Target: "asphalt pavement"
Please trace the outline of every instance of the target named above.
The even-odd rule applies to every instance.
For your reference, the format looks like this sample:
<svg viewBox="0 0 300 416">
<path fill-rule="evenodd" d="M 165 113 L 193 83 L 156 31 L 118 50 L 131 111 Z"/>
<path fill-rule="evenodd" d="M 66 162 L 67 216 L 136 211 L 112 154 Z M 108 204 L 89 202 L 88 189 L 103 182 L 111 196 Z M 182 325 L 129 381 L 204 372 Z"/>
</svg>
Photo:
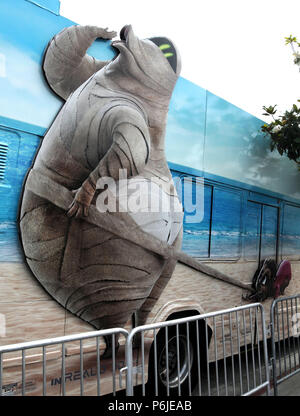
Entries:
<svg viewBox="0 0 300 416">
<path fill-rule="evenodd" d="M 299 373 L 292 376 L 278 385 L 278 396 L 300 396 L 300 373 Z M 271 394 L 273 394 L 273 390 L 272 389 Z"/>
</svg>

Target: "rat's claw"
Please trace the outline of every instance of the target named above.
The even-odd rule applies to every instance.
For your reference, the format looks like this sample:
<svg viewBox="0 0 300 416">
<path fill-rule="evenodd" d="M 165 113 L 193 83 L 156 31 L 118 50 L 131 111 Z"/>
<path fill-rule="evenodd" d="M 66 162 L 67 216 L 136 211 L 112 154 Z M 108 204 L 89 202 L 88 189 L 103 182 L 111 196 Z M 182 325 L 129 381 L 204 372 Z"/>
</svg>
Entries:
<svg viewBox="0 0 300 416">
<path fill-rule="evenodd" d="M 83 213 L 84 217 L 87 217 L 88 215 L 89 208 L 86 206 L 84 206 L 83 209 Z"/>
<path fill-rule="evenodd" d="M 81 205 L 79 203 L 75 204 L 77 205 L 77 211 L 75 215 L 75 218 L 79 219 L 80 218 L 81 218 L 83 210 Z"/>
<path fill-rule="evenodd" d="M 87 217 L 88 215 L 89 207 L 93 198 L 94 194 L 94 190 L 89 184 L 84 182 L 82 186 L 79 189 L 71 191 L 73 196 L 73 201 L 68 208 L 68 212 L 67 213 L 68 217 L 72 217 L 75 216 L 75 218 Z"/>
<path fill-rule="evenodd" d="M 73 201 L 69 207 L 67 214 L 68 217 L 73 217 L 77 212 L 77 205 L 75 201 Z"/>
<path fill-rule="evenodd" d="M 115 31 L 108 31 L 108 28 L 106 28 L 105 31 L 109 37 L 111 39 L 117 36 L 117 32 Z"/>
<path fill-rule="evenodd" d="M 86 217 L 88 214 L 88 207 L 84 206 L 78 202 L 74 200 L 70 206 L 68 211 L 67 214 L 68 217 L 74 217 L 78 219 L 84 216 Z"/>
<path fill-rule="evenodd" d="M 99 38 L 107 39 L 111 39 L 117 36 L 117 32 L 115 31 L 108 31 L 108 28 L 102 29 L 103 28 L 99 28 L 98 34 Z"/>
</svg>

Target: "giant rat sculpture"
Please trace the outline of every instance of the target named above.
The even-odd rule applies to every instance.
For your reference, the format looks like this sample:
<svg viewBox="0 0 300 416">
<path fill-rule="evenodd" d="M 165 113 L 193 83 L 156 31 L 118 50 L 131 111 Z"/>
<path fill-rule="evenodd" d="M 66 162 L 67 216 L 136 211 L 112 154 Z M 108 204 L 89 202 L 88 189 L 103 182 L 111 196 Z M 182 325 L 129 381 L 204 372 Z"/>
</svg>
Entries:
<svg viewBox="0 0 300 416">
<path fill-rule="evenodd" d="M 158 195 L 162 186 L 162 197 L 171 199 L 174 207 L 166 212 L 134 212 L 122 213 L 124 219 L 146 232 L 179 249 L 181 245 L 183 212 L 174 187 L 168 185 L 172 178 L 165 159 L 164 140 L 169 102 L 180 71 L 180 57 L 173 43 L 165 38 L 138 39 L 130 26 L 125 26 L 120 33 L 120 40 L 111 43 L 120 53 L 110 62 L 100 62 L 86 54 L 86 50 L 95 39 L 100 37 L 108 39 L 114 37 L 115 33 L 91 26 L 72 26 L 57 34 L 47 48 L 43 66 L 46 78 L 52 89 L 66 101 L 44 138 L 33 165 L 34 170 L 74 192 L 74 200 L 67 213 L 33 192 L 24 184 L 20 215 L 20 231 L 22 244 L 27 262 L 34 275 L 44 287 L 62 306 L 98 329 L 124 326 L 132 314 L 137 312 L 138 324 L 144 324 L 148 314 L 172 275 L 177 260 L 166 260 L 144 247 L 138 246 L 85 221 L 90 204 L 96 204 L 98 193 L 97 184 L 98 178 L 108 177 L 118 181 L 120 169 L 126 169 L 128 180 L 151 184 L 154 194 Z"/>
</svg>

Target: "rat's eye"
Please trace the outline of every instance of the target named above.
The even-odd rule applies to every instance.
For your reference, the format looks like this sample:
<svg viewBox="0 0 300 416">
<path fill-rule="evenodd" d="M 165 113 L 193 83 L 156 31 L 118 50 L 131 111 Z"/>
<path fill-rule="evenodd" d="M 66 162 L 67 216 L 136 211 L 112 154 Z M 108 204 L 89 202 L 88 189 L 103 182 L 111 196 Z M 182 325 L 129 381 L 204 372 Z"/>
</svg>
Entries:
<svg viewBox="0 0 300 416">
<path fill-rule="evenodd" d="M 166 50 L 170 50 L 171 46 L 170 44 L 163 44 L 159 46 L 159 49 L 163 51 L 167 51 L 163 53 L 166 58 L 169 58 L 173 56 L 175 54 L 172 52 L 170 52 Z"/>
<path fill-rule="evenodd" d="M 175 48 L 171 41 L 169 39 L 161 37 L 152 37 L 154 38 L 149 38 L 149 40 L 156 44 L 163 53 L 166 58 L 170 64 L 175 73 L 176 73 L 177 67 L 177 56 Z"/>
</svg>

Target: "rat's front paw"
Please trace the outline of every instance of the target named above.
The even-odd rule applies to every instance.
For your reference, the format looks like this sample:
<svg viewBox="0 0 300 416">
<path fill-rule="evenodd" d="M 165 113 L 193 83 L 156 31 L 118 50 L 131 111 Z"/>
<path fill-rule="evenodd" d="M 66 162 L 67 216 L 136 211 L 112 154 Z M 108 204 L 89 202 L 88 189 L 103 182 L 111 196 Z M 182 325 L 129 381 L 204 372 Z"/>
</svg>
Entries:
<svg viewBox="0 0 300 416">
<path fill-rule="evenodd" d="M 68 217 L 74 217 L 76 218 L 87 217 L 90 205 L 94 196 L 95 190 L 91 186 L 89 182 L 88 185 L 85 181 L 82 186 L 77 190 L 74 190 L 75 197 L 73 201 L 68 208 L 68 212 L 67 213 Z"/>
</svg>

